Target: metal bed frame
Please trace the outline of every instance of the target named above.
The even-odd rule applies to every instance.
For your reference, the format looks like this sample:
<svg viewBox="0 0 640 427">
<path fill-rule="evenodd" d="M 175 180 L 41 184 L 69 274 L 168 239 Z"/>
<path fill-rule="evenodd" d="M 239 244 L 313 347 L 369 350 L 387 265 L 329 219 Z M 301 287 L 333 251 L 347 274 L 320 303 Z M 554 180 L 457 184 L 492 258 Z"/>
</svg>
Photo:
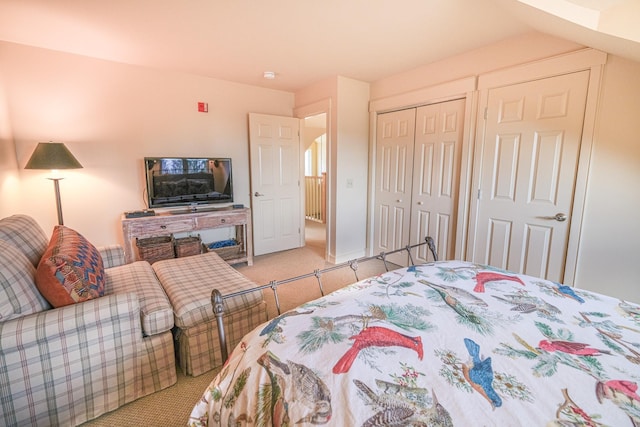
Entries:
<svg viewBox="0 0 640 427">
<path fill-rule="evenodd" d="M 278 315 L 282 314 L 277 291 L 278 286 L 290 283 L 315 276 L 322 296 L 324 296 L 324 291 L 321 279 L 322 274 L 348 267 L 354 272 L 355 282 L 360 280 L 357 273 L 359 265 L 365 262 L 373 260 L 382 260 L 386 271 L 389 272 L 386 256 L 404 251 L 408 253 L 410 264 L 415 265 L 411 250 L 426 244 L 435 261 L 439 261 L 434 241 L 431 237 L 427 236 L 423 242 L 387 252 L 381 252 L 380 254 L 368 257 L 363 257 L 322 269 L 317 269 L 310 273 L 304 274 L 278 281 L 272 280 L 267 284 L 248 289 L 242 290 L 224 295 L 222 295 L 218 289 L 213 289 L 211 293 L 211 300 L 214 314 L 216 318 L 219 340 L 223 362 L 227 360 L 228 356 L 227 342 L 223 320 L 224 312 L 224 300 L 260 290 L 271 288 L 273 291 Z"/>
</svg>

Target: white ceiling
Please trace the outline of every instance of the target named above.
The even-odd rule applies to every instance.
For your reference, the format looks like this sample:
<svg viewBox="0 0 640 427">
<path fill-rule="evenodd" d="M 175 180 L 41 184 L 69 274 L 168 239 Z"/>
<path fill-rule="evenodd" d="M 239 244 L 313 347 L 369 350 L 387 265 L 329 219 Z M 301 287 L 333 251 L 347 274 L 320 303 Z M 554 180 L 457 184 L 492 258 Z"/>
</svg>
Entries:
<svg viewBox="0 0 640 427">
<path fill-rule="evenodd" d="M 621 6 L 637 5 L 639 0 L 275 0 L 267 1 L 253 0 L 0 0 L 0 40 L 126 63 L 172 70 L 283 90 L 294 91 L 331 76 L 340 75 L 369 82 L 531 31 L 539 31 L 640 61 L 640 33 L 633 33 L 640 16 L 634 16 L 630 24 L 622 25 L 629 14 L 629 7 L 616 15 L 621 25 L 611 25 L 611 10 L 620 11 Z M 276 80 L 264 80 L 263 71 L 275 71 Z M 592 20 L 585 26 L 583 15 Z"/>
</svg>

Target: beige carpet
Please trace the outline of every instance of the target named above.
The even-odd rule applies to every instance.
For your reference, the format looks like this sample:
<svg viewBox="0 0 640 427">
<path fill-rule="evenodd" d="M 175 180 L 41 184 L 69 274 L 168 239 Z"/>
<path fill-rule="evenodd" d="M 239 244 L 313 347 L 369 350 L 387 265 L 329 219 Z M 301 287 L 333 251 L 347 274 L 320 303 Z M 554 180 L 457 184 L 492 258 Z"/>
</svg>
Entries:
<svg viewBox="0 0 640 427">
<path fill-rule="evenodd" d="M 145 425 L 162 426 L 185 426 L 192 409 L 216 373 L 212 371 L 195 378 L 184 376 L 178 367 L 178 380 L 176 384 L 166 389 L 130 403 L 110 413 L 82 425 L 88 427 L 107 427 L 116 426 L 121 427 Z M 306 232 L 306 247 L 254 257 L 254 265 L 249 267 L 245 264 L 234 266 L 241 272 L 259 285 L 266 284 L 273 280 L 281 280 L 333 266 L 325 262 L 324 225 L 307 221 Z M 317 279 L 312 277 L 300 281 L 282 285 L 277 288 L 282 312 L 321 296 Z M 355 273 L 349 268 L 322 274 L 321 279 L 325 294 L 355 281 Z M 383 263 L 377 260 L 358 265 L 358 279 L 367 278 L 385 271 Z M 277 316 L 274 296 L 270 288 L 264 290 L 270 318 Z"/>
<path fill-rule="evenodd" d="M 259 256 L 254 258 L 254 265 L 250 267 L 245 264 L 236 266 L 237 270 L 259 285 L 267 284 L 273 280 L 278 281 L 301 275 L 312 273 L 316 271 L 335 266 L 325 261 L 325 253 L 324 224 L 306 221 L 306 247 Z M 303 303 L 322 296 L 317 277 L 311 277 L 299 281 L 278 286 L 278 293 L 282 313 Z M 320 279 L 325 294 L 345 286 L 356 281 L 356 274 L 351 268 L 344 268 L 339 270 L 327 272 L 321 275 Z M 383 261 L 374 260 L 363 264 L 359 264 L 357 270 L 357 278 L 361 279 L 385 272 Z M 274 295 L 270 289 L 265 289 L 264 294 L 268 305 L 270 318 L 277 315 Z"/>
<path fill-rule="evenodd" d="M 93 427 L 121 427 L 144 426 L 161 426 L 165 427 L 186 426 L 188 418 L 193 407 L 203 393 L 205 389 L 214 377 L 214 372 L 204 374 L 198 377 L 188 377 L 182 374 L 181 370 L 177 367 L 177 382 L 172 386 L 160 391 L 144 397 L 123 406 L 116 410 L 81 425 Z"/>
</svg>

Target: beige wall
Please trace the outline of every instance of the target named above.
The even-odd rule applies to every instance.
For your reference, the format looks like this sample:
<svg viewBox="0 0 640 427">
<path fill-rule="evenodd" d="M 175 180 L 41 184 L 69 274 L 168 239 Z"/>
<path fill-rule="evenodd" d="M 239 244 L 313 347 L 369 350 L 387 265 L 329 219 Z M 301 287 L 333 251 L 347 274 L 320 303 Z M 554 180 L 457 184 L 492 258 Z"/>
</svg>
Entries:
<svg viewBox="0 0 640 427">
<path fill-rule="evenodd" d="M 523 36 L 511 38 L 488 46 L 458 55 L 380 80 L 371 84 L 371 99 L 375 100 L 458 79 L 504 68 L 517 64 L 521 64 L 576 50 L 582 47 L 578 44 L 539 33 L 530 33 Z"/>
<path fill-rule="evenodd" d="M 640 104 L 640 63 L 613 56 L 609 56 L 605 67 L 588 183 L 576 282 L 578 286 L 640 303 Z"/>
<path fill-rule="evenodd" d="M 0 91 L 0 125 L 10 118 L 11 132 L 1 134 L 2 171 L 0 175 L 2 215 L 23 212 L 34 216 L 47 232 L 56 224 L 56 215 L 53 187 L 45 172 L 22 169 L 38 142 L 53 140 L 65 143 L 85 169 L 69 171 L 60 183 L 65 224 L 75 228 L 97 245 L 121 242 L 120 215 L 125 211 L 144 208 L 142 157 L 147 156 L 215 156 L 232 158 L 236 201 L 249 206 L 248 112 L 292 116 L 294 94 L 189 75 L 154 70 L 7 43 L 0 43 L 0 62 L 5 91 L 4 102 Z M 198 101 L 208 102 L 209 113 L 197 113 Z M 4 115 L 3 105 L 9 105 Z"/>
<path fill-rule="evenodd" d="M 352 192 L 345 188 L 350 177 L 359 195 L 367 163 L 354 168 L 349 156 L 363 156 L 363 100 L 368 90 L 370 99 L 380 99 L 461 78 L 580 49 L 575 43 L 533 33 L 402 73 L 368 85 L 342 78 L 328 79 L 294 94 L 175 73 L 164 72 L 0 42 L 0 216 L 18 212 L 32 214 L 48 231 L 56 222 L 53 190 L 44 173 L 22 169 L 38 141 L 54 140 L 66 143 L 85 168 L 70 173 L 61 184 L 65 221 L 99 245 L 120 241 L 119 218 L 122 211 L 143 208 L 142 157 L 149 155 L 205 155 L 228 156 L 234 158 L 234 181 L 238 203 L 250 204 L 249 195 L 247 112 L 292 116 L 295 108 L 319 103 L 329 115 L 329 122 L 334 124 L 328 133 L 334 176 L 330 193 L 341 205 L 333 204 L 334 214 L 342 211 Z M 640 208 L 640 119 L 640 64 L 611 55 L 605 65 L 587 191 L 576 282 L 577 286 L 640 302 L 640 261 L 640 227 L 637 219 Z M 364 247 L 358 221 L 366 222 L 366 211 L 362 215 L 342 216 L 338 224 L 332 224 L 328 243 L 337 259 L 336 240 L 343 244 L 351 237 L 344 253 Z M 195 112 L 198 100 L 209 102 L 209 114 Z M 334 144 L 337 140 L 348 142 L 339 152 Z M 359 197 L 349 209 L 361 210 Z M 337 105 L 347 114 L 339 116 Z"/>
<path fill-rule="evenodd" d="M 2 67 L 0 67 L 0 219 L 11 212 L 13 206 L 17 203 L 18 195 L 18 186 L 17 165 L 15 153 L 15 146 L 11 131 L 11 125 L 8 108 L 8 102 L 6 98 L 3 74 L 1 73 Z"/>
<path fill-rule="evenodd" d="M 327 136 L 327 199 L 328 203 L 327 240 L 327 255 L 329 261 L 337 263 L 364 256 L 367 244 L 366 228 L 367 220 L 368 153 L 368 103 L 370 96 L 370 84 L 341 76 L 337 76 L 314 84 L 296 93 L 296 116 L 302 117 L 323 112 L 327 113 L 329 125 Z"/>
<path fill-rule="evenodd" d="M 339 76 L 338 81 L 337 115 L 335 126 L 337 134 L 335 180 L 336 198 L 336 246 L 339 250 L 335 261 L 343 262 L 366 255 L 367 205 L 368 176 L 369 118 L 368 114 L 369 84 Z"/>
</svg>

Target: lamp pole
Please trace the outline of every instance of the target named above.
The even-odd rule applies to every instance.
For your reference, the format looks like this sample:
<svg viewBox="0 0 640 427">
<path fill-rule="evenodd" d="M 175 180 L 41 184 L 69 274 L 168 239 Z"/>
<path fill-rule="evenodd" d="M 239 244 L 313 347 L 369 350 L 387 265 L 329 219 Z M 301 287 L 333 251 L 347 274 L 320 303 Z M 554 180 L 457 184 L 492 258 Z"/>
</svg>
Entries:
<svg viewBox="0 0 640 427">
<path fill-rule="evenodd" d="M 61 205 L 61 200 L 59 182 L 59 181 L 64 178 L 47 178 L 53 181 L 54 185 L 55 194 L 58 220 L 58 225 L 63 225 L 63 217 Z"/>
</svg>

